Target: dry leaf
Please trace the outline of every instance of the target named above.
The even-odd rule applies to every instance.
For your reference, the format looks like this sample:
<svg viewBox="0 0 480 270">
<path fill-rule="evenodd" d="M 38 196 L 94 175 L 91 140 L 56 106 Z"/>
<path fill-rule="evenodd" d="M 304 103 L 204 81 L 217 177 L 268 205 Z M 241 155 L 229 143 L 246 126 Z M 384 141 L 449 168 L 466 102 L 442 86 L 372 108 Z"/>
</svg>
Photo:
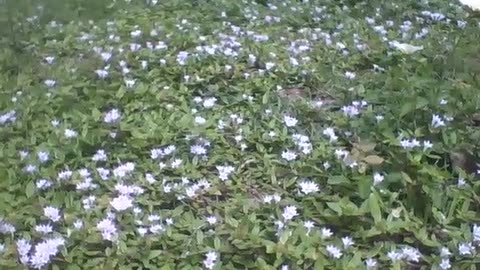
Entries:
<svg viewBox="0 0 480 270">
<path fill-rule="evenodd" d="M 365 156 L 364 160 L 367 164 L 372 165 L 379 165 L 383 163 L 384 161 L 385 160 L 381 157 L 376 155 L 370 155 L 366 157 Z"/>
<path fill-rule="evenodd" d="M 358 143 L 354 143 L 353 146 L 357 149 L 358 149 L 363 152 L 369 152 L 373 151 L 376 145 L 377 144 L 372 143 L 360 142 Z"/>
</svg>

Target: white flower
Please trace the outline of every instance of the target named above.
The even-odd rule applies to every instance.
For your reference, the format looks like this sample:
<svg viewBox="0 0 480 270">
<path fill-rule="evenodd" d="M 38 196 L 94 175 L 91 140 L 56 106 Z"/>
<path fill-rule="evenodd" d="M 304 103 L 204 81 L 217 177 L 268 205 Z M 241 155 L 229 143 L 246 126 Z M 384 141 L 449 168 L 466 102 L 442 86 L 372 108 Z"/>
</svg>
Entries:
<svg viewBox="0 0 480 270">
<path fill-rule="evenodd" d="M 120 111 L 118 109 L 114 108 L 107 112 L 104 117 L 104 122 L 107 123 L 113 123 L 117 121 L 120 117 Z"/>
<path fill-rule="evenodd" d="M 49 224 L 39 224 L 41 225 L 36 225 L 35 227 L 35 231 L 45 234 L 47 234 L 53 232 L 53 227 Z"/>
<path fill-rule="evenodd" d="M 434 114 L 433 113 L 432 118 L 431 124 L 433 128 L 437 128 L 443 126 L 445 126 L 445 121 L 438 115 Z"/>
<path fill-rule="evenodd" d="M 418 249 L 410 247 L 406 247 L 402 249 L 402 256 L 408 260 L 408 261 L 419 262 L 419 259 L 421 255 Z"/>
<path fill-rule="evenodd" d="M 393 250 L 389 252 L 388 251 L 387 256 L 388 258 L 393 261 L 397 261 L 402 259 L 402 253 L 398 252 L 394 250 Z"/>
<path fill-rule="evenodd" d="M 472 252 L 474 249 L 472 245 L 473 244 L 466 242 L 468 243 L 462 243 L 458 245 L 458 250 L 460 255 L 472 255 Z"/>
<path fill-rule="evenodd" d="M 112 241 L 116 238 L 117 234 L 117 230 L 114 223 L 113 223 L 111 219 L 107 218 L 106 218 L 98 222 L 96 227 L 98 231 L 100 231 L 104 240 Z"/>
<path fill-rule="evenodd" d="M 297 154 L 294 152 L 290 150 L 284 150 L 281 155 L 283 159 L 288 160 L 286 161 L 291 161 L 296 159 L 297 158 Z"/>
<path fill-rule="evenodd" d="M 371 258 L 367 258 L 364 263 L 365 263 L 366 267 L 369 268 L 373 268 L 377 266 L 377 261 L 375 259 Z"/>
<path fill-rule="evenodd" d="M 43 162 L 41 163 L 48 161 L 49 157 L 49 153 L 45 151 L 41 151 L 37 153 L 37 156 L 40 162 Z"/>
<path fill-rule="evenodd" d="M 218 257 L 217 253 L 213 251 L 208 251 L 210 252 L 206 253 L 205 258 L 203 262 L 203 265 L 208 269 L 213 269 L 218 258 Z"/>
<path fill-rule="evenodd" d="M 227 165 L 223 166 L 217 165 L 216 168 L 219 174 L 219 178 L 224 181 L 228 179 L 229 175 L 234 172 L 235 168 L 232 166 Z"/>
<path fill-rule="evenodd" d="M 213 225 L 217 223 L 217 218 L 213 215 L 206 217 L 207 222 L 211 225 Z"/>
<path fill-rule="evenodd" d="M 112 200 L 110 203 L 110 204 L 114 209 L 118 211 L 122 211 L 127 209 L 133 207 L 133 201 L 131 197 L 124 195 L 120 195 Z"/>
<path fill-rule="evenodd" d="M 217 100 L 215 97 L 209 97 L 211 98 L 206 98 L 203 102 L 203 107 L 206 108 L 212 108 L 215 104 Z"/>
<path fill-rule="evenodd" d="M 450 269 L 451 267 L 450 261 L 449 258 L 442 258 L 441 263 L 440 262 L 439 267 L 443 270 Z"/>
<path fill-rule="evenodd" d="M 443 257 L 447 257 L 451 255 L 452 254 L 447 247 L 443 247 L 441 248 L 441 252 L 440 256 Z"/>
<path fill-rule="evenodd" d="M 321 237 L 324 239 L 326 239 L 332 236 L 333 234 L 333 232 L 328 228 L 322 228 L 321 231 Z"/>
<path fill-rule="evenodd" d="M 50 79 L 45 80 L 44 82 L 47 87 L 51 87 L 55 86 L 56 82 L 57 81 Z"/>
<path fill-rule="evenodd" d="M 348 248 L 350 246 L 354 244 L 354 242 L 351 237 L 347 236 L 345 237 L 344 237 L 341 239 L 344 246 L 344 248 Z"/>
<path fill-rule="evenodd" d="M 190 152 L 195 155 L 201 155 L 199 156 L 205 155 L 207 154 L 207 150 L 203 145 L 195 144 L 197 145 L 192 145 L 190 148 Z"/>
<path fill-rule="evenodd" d="M 294 217 L 298 215 L 297 210 L 298 209 L 294 206 L 286 206 L 283 211 L 282 216 L 286 221 L 290 220 Z"/>
<path fill-rule="evenodd" d="M 305 221 L 303 225 L 304 227 L 307 231 L 307 235 L 309 234 L 312 228 L 314 228 L 314 226 L 315 226 L 313 221 L 309 220 L 308 220 L 306 221 Z"/>
<path fill-rule="evenodd" d="M 73 138 L 77 136 L 78 134 L 75 130 L 71 129 L 67 129 L 69 128 L 65 129 L 64 134 L 65 137 L 68 138 Z"/>
<path fill-rule="evenodd" d="M 299 183 L 301 193 L 308 194 L 312 193 L 317 192 L 319 191 L 319 187 L 318 184 L 317 184 L 312 181 L 301 181 L 303 182 Z"/>
<path fill-rule="evenodd" d="M 295 125 L 299 122 L 298 121 L 296 118 L 286 115 L 284 115 L 284 119 L 283 119 L 286 126 L 288 127 L 292 127 L 297 126 Z"/>
<path fill-rule="evenodd" d="M 93 155 L 92 160 L 93 161 L 105 161 L 107 160 L 107 156 L 105 150 L 101 149 L 100 149 Z"/>
<path fill-rule="evenodd" d="M 338 140 L 338 136 L 336 135 L 335 134 L 334 129 L 330 127 L 323 130 L 323 135 L 324 135 L 328 137 L 329 137 L 331 143 L 332 142 L 336 142 Z"/>
<path fill-rule="evenodd" d="M 1 243 L 0 244 L 0 253 L 4 252 L 5 248 L 5 244 Z"/>
<path fill-rule="evenodd" d="M 40 269 L 47 265 L 52 257 L 58 253 L 58 247 L 64 245 L 65 241 L 62 237 L 58 237 L 56 238 L 48 239 L 44 241 L 39 243 L 35 246 L 34 251 L 30 257 L 30 263 L 31 267 L 36 269 Z"/>
<path fill-rule="evenodd" d="M 46 179 L 39 179 L 36 183 L 36 185 L 37 189 L 38 189 L 42 190 L 47 189 L 47 188 L 52 186 L 52 182 L 50 180 Z"/>
<path fill-rule="evenodd" d="M 326 249 L 330 256 L 337 259 L 341 257 L 342 255 L 342 253 L 340 249 L 333 245 L 327 245 Z"/>
<path fill-rule="evenodd" d="M 73 223 L 74 228 L 77 229 L 81 229 L 83 226 L 83 221 L 78 219 Z"/>
<path fill-rule="evenodd" d="M 405 43 L 401 43 L 397 41 L 393 41 L 395 42 L 391 42 L 391 45 L 398 50 L 405 54 L 412 54 L 416 52 L 424 49 L 424 47 L 422 46 L 416 46 L 409 44 Z"/>
<path fill-rule="evenodd" d="M 356 73 L 354 72 L 346 71 L 345 73 L 345 77 L 348 79 L 355 79 L 356 75 Z"/>
<path fill-rule="evenodd" d="M 480 241 L 480 226 L 479 226 L 476 224 L 474 224 L 472 228 L 473 241 Z"/>
<path fill-rule="evenodd" d="M 202 125 L 206 123 L 206 119 L 200 116 L 196 116 L 194 119 L 195 124 L 200 125 Z"/>
<path fill-rule="evenodd" d="M 54 222 L 56 222 L 60 220 L 60 214 L 59 209 L 58 209 L 54 207 L 48 206 L 43 209 L 44 211 L 44 215 L 48 218 Z"/>
<path fill-rule="evenodd" d="M 384 181 L 384 176 L 381 174 L 377 172 L 375 172 L 373 178 L 374 182 L 373 180 L 374 185 L 376 185 Z"/>
</svg>

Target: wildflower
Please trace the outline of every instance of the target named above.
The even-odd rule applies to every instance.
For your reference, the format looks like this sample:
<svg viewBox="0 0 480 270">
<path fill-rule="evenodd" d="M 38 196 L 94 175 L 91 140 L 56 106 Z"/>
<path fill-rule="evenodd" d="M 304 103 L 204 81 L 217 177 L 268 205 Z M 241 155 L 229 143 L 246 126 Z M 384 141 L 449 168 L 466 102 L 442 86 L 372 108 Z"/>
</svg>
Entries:
<svg viewBox="0 0 480 270">
<path fill-rule="evenodd" d="M 451 268 L 450 259 L 448 258 L 442 258 L 441 263 L 440 262 L 439 267 L 443 270 L 449 269 Z"/>
<path fill-rule="evenodd" d="M 304 227 L 307 231 L 307 235 L 309 234 L 312 228 L 314 228 L 315 225 L 314 225 L 313 221 L 308 220 L 304 222 L 303 225 Z"/>
<path fill-rule="evenodd" d="M 127 209 L 133 207 L 133 199 L 128 196 L 124 195 L 120 195 L 112 200 L 110 203 L 110 204 L 114 209 L 118 211 L 122 211 Z"/>
<path fill-rule="evenodd" d="M 321 237 L 324 239 L 330 238 L 333 234 L 333 232 L 328 228 L 322 228 L 321 231 Z"/>
<path fill-rule="evenodd" d="M 219 178 L 224 181 L 227 180 L 230 174 L 233 173 L 234 169 L 234 167 L 227 165 L 223 166 L 217 165 L 216 168 L 219 174 Z"/>
<path fill-rule="evenodd" d="M 120 117 L 120 113 L 118 109 L 111 109 L 110 111 L 105 114 L 104 118 L 104 122 L 107 123 L 113 123 L 117 121 Z"/>
<path fill-rule="evenodd" d="M 114 223 L 113 223 L 111 219 L 107 218 L 106 218 L 98 222 L 96 227 L 101 233 L 104 240 L 112 241 L 116 238 L 117 234 L 117 230 Z"/>
<path fill-rule="evenodd" d="M 312 181 L 310 181 L 306 180 L 299 183 L 301 193 L 308 194 L 312 193 L 320 191 L 319 190 L 318 184 L 317 184 Z"/>
<path fill-rule="evenodd" d="M 350 246 L 354 244 L 354 242 L 350 236 L 345 236 L 347 237 L 344 237 L 341 239 L 344 246 L 344 248 L 348 248 Z"/>
<path fill-rule="evenodd" d="M 373 180 L 374 185 L 376 185 L 384 181 L 384 176 L 381 174 L 377 172 L 375 172 L 373 178 L 374 182 Z"/>
<path fill-rule="evenodd" d="M 458 246 L 458 250 L 460 255 L 472 255 L 472 252 L 474 249 L 471 243 L 467 242 L 468 243 L 460 243 Z"/>
<path fill-rule="evenodd" d="M 53 232 L 53 229 L 51 225 L 49 224 L 39 224 L 41 225 L 36 225 L 35 227 L 35 231 L 39 232 L 40 233 L 47 234 Z"/>
<path fill-rule="evenodd" d="M 206 218 L 207 222 L 211 225 L 213 225 L 217 223 L 217 219 L 214 215 L 210 215 L 212 216 L 209 216 Z"/>
<path fill-rule="evenodd" d="M 294 152 L 290 150 L 284 150 L 281 155 L 283 159 L 288 160 L 286 161 L 291 161 L 296 159 L 297 158 L 297 154 Z"/>
<path fill-rule="evenodd" d="M 37 153 L 37 156 L 40 162 L 44 163 L 44 162 L 48 161 L 49 157 L 49 153 L 45 151 L 41 151 Z"/>
<path fill-rule="evenodd" d="M 46 179 L 41 179 L 37 180 L 36 184 L 36 188 L 42 190 L 46 189 L 52 186 L 52 182 L 50 180 Z"/>
<path fill-rule="evenodd" d="M 214 103 L 218 100 L 214 97 L 209 97 L 211 98 L 206 98 L 203 102 L 203 107 L 206 108 L 211 108 L 216 104 Z"/>
<path fill-rule="evenodd" d="M 434 114 L 433 113 L 432 118 L 431 124 L 433 128 L 437 128 L 443 126 L 445 126 L 445 121 L 438 115 Z"/>
<path fill-rule="evenodd" d="M 284 117 L 284 122 L 287 127 L 292 127 L 297 126 L 295 125 L 299 122 L 298 121 L 296 118 L 286 115 Z"/>
<path fill-rule="evenodd" d="M 205 258 L 203 262 L 203 265 L 208 269 L 213 269 L 218 258 L 218 257 L 217 253 L 213 251 L 208 251 L 210 252 L 206 253 Z"/>
<path fill-rule="evenodd" d="M 377 261 L 375 259 L 371 258 L 367 258 L 364 262 L 367 268 L 373 268 L 377 266 Z"/>
<path fill-rule="evenodd" d="M 206 119 L 200 116 L 196 116 L 194 119 L 195 124 L 200 125 L 202 125 L 206 123 Z"/>
<path fill-rule="evenodd" d="M 54 222 L 56 222 L 60 220 L 60 214 L 59 209 L 54 207 L 48 206 L 43 209 L 44 213 L 45 216 Z"/>
<path fill-rule="evenodd" d="M 75 130 L 71 129 L 67 129 L 69 128 L 65 129 L 64 134 L 66 138 L 73 138 L 77 136 L 78 134 Z"/>
<path fill-rule="evenodd" d="M 290 220 L 294 217 L 298 215 L 297 210 L 298 209 L 294 206 L 286 206 L 283 211 L 282 216 L 286 221 Z"/>
<path fill-rule="evenodd" d="M 340 249 L 333 245 L 327 245 L 326 249 L 330 256 L 337 259 L 341 257 L 342 255 L 342 251 L 341 253 Z"/>
</svg>

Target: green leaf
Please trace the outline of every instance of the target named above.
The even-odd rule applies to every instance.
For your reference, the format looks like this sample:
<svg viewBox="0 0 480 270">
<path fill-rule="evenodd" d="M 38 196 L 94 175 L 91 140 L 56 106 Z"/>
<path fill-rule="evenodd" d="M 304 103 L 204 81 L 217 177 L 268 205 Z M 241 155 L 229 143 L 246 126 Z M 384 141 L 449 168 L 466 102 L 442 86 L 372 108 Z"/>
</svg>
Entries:
<svg viewBox="0 0 480 270">
<path fill-rule="evenodd" d="M 370 211 L 371 214 L 374 219 L 375 224 L 379 223 L 382 219 L 382 216 L 381 211 L 377 197 L 373 193 L 369 195 L 368 203 Z"/>
<path fill-rule="evenodd" d="M 30 181 L 27 185 L 25 191 L 27 199 L 28 198 L 30 198 L 34 194 L 36 189 L 35 186 L 34 182 L 32 181 Z"/>
<path fill-rule="evenodd" d="M 342 209 L 340 203 L 336 202 L 328 202 L 326 203 L 328 207 L 334 211 L 340 216 L 342 216 Z"/>
</svg>

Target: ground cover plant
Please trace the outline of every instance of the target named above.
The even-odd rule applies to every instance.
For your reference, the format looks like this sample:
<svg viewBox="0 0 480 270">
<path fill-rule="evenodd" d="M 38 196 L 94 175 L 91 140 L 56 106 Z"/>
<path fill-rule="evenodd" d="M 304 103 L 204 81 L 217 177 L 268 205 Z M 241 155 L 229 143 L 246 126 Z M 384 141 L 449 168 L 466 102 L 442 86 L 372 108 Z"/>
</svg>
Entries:
<svg viewBox="0 0 480 270">
<path fill-rule="evenodd" d="M 5 1 L 0 2 L 0 45 L 0 269 L 418 269 L 476 269 L 480 262 L 480 187 L 476 162 L 480 134 L 479 125 L 480 20 L 477 13 L 455 1 L 254 1 L 158 0 L 140 1 Z"/>
</svg>

